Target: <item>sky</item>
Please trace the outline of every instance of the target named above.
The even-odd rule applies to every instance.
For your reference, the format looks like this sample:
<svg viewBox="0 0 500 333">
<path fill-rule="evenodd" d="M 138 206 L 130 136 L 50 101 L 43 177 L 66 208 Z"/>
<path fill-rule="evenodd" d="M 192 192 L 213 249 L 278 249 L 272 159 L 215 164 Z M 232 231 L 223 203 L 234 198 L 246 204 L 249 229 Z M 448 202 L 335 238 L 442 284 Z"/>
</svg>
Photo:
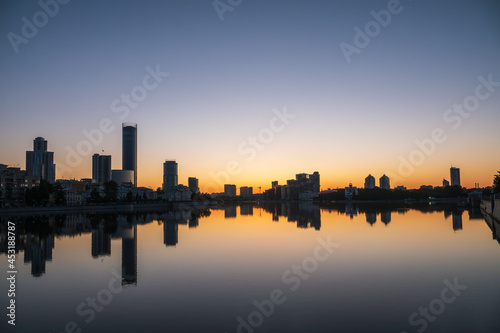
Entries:
<svg viewBox="0 0 500 333">
<path fill-rule="evenodd" d="M 442 178 L 450 179 L 449 167 L 460 167 L 463 187 L 490 186 L 500 165 L 500 5 L 495 1 L 345 1 L 253 0 L 103 1 L 61 0 L 23 1 L 7 0 L 0 3 L 0 163 L 25 168 L 25 151 L 33 149 L 33 138 L 43 136 L 56 159 L 56 178 L 91 178 L 91 154 L 112 154 L 112 169 L 121 169 L 121 123 L 138 123 L 138 185 L 155 189 L 162 184 L 164 160 L 175 159 L 178 163 L 179 183 L 187 184 L 187 177 L 198 177 L 203 192 L 222 192 L 224 183 L 266 188 L 276 179 L 281 185 L 299 173 L 320 172 L 322 189 L 352 185 L 362 187 L 368 173 L 378 178 L 387 173 L 393 186 L 441 185 Z"/>
</svg>

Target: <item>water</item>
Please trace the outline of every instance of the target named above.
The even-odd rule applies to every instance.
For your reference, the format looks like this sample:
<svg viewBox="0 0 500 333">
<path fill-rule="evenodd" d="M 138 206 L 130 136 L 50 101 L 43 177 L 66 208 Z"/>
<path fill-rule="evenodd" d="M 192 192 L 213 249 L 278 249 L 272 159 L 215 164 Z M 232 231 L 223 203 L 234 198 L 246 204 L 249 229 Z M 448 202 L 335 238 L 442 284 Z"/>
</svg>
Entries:
<svg viewBox="0 0 500 333">
<path fill-rule="evenodd" d="M 8 325 L 4 314 L 0 326 L 1 332 L 292 332 L 498 332 L 500 328 L 500 245 L 486 221 L 476 212 L 461 211 L 451 206 L 422 206 L 417 208 L 342 205 L 323 208 L 310 204 L 293 205 L 269 204 L 264 207 L 248 205 L 219 207 L 215 209 L 191 212 L 144 213 L 125 215 L 70 215 L 45 218 L 10 218 L 19 222 L 17 231 L 19 251 L 17 255 L 16 326 Z M 4 310 L 7 303 L 8 283 L 3 279 L 1 283 Z M 0 255 L 2 271 L 7 272 L 7 255 Z M 4 223 L 1 239 L 2 251 L 7 249 Z"/>
</svg>

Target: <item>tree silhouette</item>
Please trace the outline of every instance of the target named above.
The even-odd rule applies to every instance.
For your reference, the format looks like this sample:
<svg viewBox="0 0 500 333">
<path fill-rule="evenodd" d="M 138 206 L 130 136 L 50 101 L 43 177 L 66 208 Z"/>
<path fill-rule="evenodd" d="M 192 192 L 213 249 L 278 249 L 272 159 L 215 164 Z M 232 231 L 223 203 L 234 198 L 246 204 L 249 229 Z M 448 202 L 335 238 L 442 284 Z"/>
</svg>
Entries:
<svg viewBox="0 0 500 333">
<path fill-rule="evenodd" d="M 496 171 L 499 173 L 498 174 L 494 176 L 494 188 L 495 192 L 499 193 L 500 191 L 500 171 Z"/>
</svg>

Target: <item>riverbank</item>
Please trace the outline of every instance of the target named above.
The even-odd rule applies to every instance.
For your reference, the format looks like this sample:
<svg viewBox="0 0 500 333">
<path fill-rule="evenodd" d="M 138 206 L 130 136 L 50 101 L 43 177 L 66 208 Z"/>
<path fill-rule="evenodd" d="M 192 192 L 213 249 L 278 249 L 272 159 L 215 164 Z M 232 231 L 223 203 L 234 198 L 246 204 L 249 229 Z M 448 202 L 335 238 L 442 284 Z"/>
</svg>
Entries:
<svg viewBox="0 0 500 333">
<path fill-rule="evenodd" d="M 500 222 L 500 199 L 495 199 L 494 202 L 494 206 L 492 210 L 492 201 L 490 200 L 485 200 L 481 201 L 481 206 L 480 204 L 481 211 L 482 213 L 495 219 Z"/>
</svg>

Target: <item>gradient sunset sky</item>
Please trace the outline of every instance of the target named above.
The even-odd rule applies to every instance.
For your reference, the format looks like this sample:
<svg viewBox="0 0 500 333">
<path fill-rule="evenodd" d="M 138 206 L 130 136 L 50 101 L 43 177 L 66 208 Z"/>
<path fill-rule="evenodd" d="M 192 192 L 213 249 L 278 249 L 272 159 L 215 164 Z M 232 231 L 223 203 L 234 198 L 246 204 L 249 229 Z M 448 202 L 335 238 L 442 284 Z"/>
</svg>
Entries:
<svg viewBox="0 0 500 333">
<path fill-rule="evenodd" d="M 422 185 L 440 185 L 443 178 L 449 179 L 449 166 L 461 167 L 462 186 L 490 185 L 500 165 L 500 4 L 496 1 L 400 1 L 297 1 L 245 0 L 219 1 L 232 9 L 219 14 L 211 1 L 70 1 L 45 21 L 38 1 L 0 1 L 0 111 L 0 163 L 25 167 L 25 151 L 33 149 L 33 139 L 39 135 L 48 140 L 49 150 L 54 152 L 57 167 L 56 178 L 91 178 L 91 154 L 103 152 L 112 155 L 112 169 L 121 169 L 121 122 L 138 123 L 138 185 L 156 189 L 162 183 L 163 161 L 174 158 L 179 164 L 179 183 L 187 184 L 187 177 L 198 177 L 203 191 L 222 191 L 224 183 L 269 188 L 272 179 L 283 183 L 298 173 L 320 171 L 322 189 L 347 186 L 349 182 L 361 187 L 368 173 L 378 178 L 385 173 L 391 177 L 391 186 L 402 185 L 412 188 Z M 126 116 L 121 95 L 141 92 L 145 75 L 158 68 L 164 74 L 159 83 L 152 79 L 146 81 L 151 89 Z M 68 151 L 84 147 L 85 131 L 96 130 L 103 119 L 109 119 L 112 128 L 76 160 Z M 23 25 L 38 19 L 38 33 L 24 29 L 33 35 L 13 47 L 13 34 L 23 37 Z M 395 13 L 380 27 L 371 13 L 386 10 L 389 6 Z M 370 33 L 370 41 L 355 39 L 356 27 L 363 31 L 377 26 Z M 476 111 L 460 113 L 447 111 L 464 102 Z M 347 59 L 340 45 L 357 45 L 361 47 Z M 259 142 L 259 149 L 253 148 L 248 138 L 260 135 L 266 143 Z M 285 124 L 273 118 L 285 111 L 291 115 Z M 439 131 L 440 142 L 428 145 L 434 131 Z M 228 164 L 237 164 L 233 175 L 225 176 Z M 415 141 L 427 142 L 425 155 Z"/>
</svg>

